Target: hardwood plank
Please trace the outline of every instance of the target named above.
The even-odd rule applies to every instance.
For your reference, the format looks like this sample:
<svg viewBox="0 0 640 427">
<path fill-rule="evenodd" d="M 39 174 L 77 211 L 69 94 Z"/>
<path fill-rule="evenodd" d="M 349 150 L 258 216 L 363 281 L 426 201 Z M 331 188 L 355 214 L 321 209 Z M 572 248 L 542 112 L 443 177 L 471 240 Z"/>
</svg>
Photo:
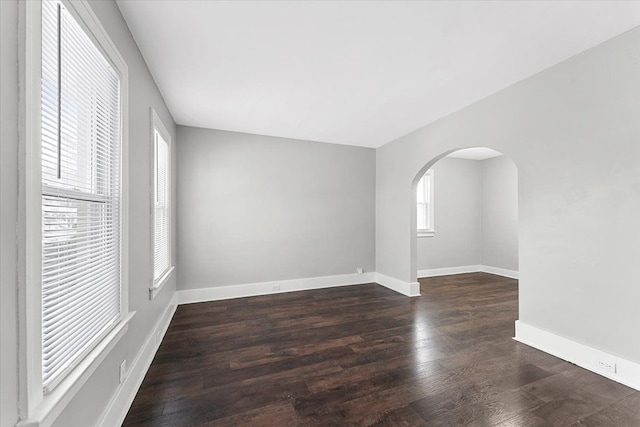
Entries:
<svg viewBox="0 0 640 427">
<path fill-rule="evenodd" d="M 628 426 L 640 426 L 640 397 L 640 393 L 633 393 L 633 394 L 581 420 L 578 425 L 583 426 Z"/>
<path fill-rule="evenodd" d="M 506 427 L 567 425 L 632 427 L 640 426 L 640 393 L 512 340 L 517 313 L 517 281 L 484 273 L 472 273 L 421 279 L 421 297 L 407 298 L 375 284 L 279 294 L 180 306 L 126 418 L 124 426 L 411 426 L 494 425 Z"/>
</svg>

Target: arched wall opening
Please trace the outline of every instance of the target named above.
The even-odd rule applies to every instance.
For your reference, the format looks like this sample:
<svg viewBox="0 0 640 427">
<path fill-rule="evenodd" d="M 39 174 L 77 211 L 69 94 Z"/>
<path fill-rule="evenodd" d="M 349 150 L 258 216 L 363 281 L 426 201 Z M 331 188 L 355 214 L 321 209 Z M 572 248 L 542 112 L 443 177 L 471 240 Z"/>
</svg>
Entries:
<svg viewBox="0 0 640 427">
<path fill-rule="evenodd" d="M 633 61 L 640 37 L 640 28 L 591 49 L 378 148 L 376 152 L 376 282 L 407 295 L 415 295 L 413 290 L 418 287 L 416 272 L 415 206 L 412 202 L 417 180 L 438 158 L 458 149 L 472 145 L 494 148 L 509 156 L 518 167 L 519 241 L 519 300 L 515 339 L 599 373 L 602 367 L 594 362 L 602 358 L 614 361 L 620 369 L 610 376 L 640 389 L 640 340 L 634 340 L 640 320 L 638 276 L 640 272 L 640 230 L 637 219 L 640 214 L 640 143 L 640 121 L 629 119 L 640 115 L 640 104 L 630 94 L 640 91 L 639 63 Z"/>
<path fill-rule="evenodd" d="M 411 212 L 411 264 L 413 280 L 428 277 L 482 271 L 512 278 L 518 278 L 519 249 L 518 226 L 518 170 L 512 159 L 501 152 L 485 147 L 465 147 L 446 151 L 427 162 L 415 176 L 411 184 L 411 192 L 414 197 Z"/>
</svg>

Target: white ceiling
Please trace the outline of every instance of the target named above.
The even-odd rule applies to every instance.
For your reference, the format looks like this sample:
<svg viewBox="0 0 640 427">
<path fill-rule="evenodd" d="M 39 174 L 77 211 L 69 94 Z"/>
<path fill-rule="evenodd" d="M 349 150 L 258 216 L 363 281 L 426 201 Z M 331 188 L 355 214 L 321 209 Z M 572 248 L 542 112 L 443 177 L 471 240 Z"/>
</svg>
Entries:
<svg viewBox="0 0 640 427">
<path fill-rule="evenodd" d="M 396 1 L 380 2 L 358 1 L 150 1 L 116 0 L 177 124 L 343 144 L 377 147 L 474 102 L 640 24 L 640 2 L 584 1 L 442 1 L 438 2 Z"/>
<path fill-rule="evenodd" d="M 463 159 L 476 160 L 483 160 L 495 157 L 502 156 L 502 153 L 492 149 L 484 147 L 474 147 L 472 148 L 462 149 L 454 152 L 447 155 L 447 157 L 451 157 Z"/>
</svg>

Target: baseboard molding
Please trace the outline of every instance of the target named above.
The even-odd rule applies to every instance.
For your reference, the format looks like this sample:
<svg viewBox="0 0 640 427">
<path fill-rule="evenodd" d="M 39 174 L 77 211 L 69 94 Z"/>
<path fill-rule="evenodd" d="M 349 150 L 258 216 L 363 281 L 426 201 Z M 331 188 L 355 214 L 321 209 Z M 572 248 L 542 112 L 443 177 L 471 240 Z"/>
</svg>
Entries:
<svg viewBox="0 0 640 427">
<path fill-rule="evenodd" d="M 417 275 L 418 278 L 422 278 L 442 276 L 475 272 L 484 272 L 514 279 L 518 279 L 519 275 L 518 271 L 511 270 L 483 265 L 469 265 L 465 266 L 431 269 L 423 270 L 418 270 Z"/>
<path fill-rule="evenodd" d="M 375 282 L 394 291 L 410 297 L 416 296 L 420 296 L 420 286 L 418 282 L 405 282 L 395 278 L 385 275 L 381 273 L 375 273 Z"/>
<path fill-rule="evenodd" d="M 519 279 L 519 271 L 511 270 L 483 265 L 480 266 L 480 271 L 501 276 L 514 279 Z"/>
<path fill-rule="evenodd" d="M 515 327 L 516 335 L 514 339 L 522 343 L 570 362 L 588 370 L 640 391 L 640 364 L 628 360 L 551 333 L 519 321 L 515 321 Z M 617 365 L 615 373 L 600 369 L 597 364 L 598 359 Z"/>
<path fill-rule="evenodd" d="M 265 282 L 206 288 L 181 290 L 177 291 L 178 303 L 183 304 L 212 301 L 289 292 L 307 290 L 371 283 L 375 282 L 376 274 L 372 272 L 366 272 L 362 274 L 349 274 L 298 279 Z"/>
<path fill-rule="evenodd" d="M 175 293 L 173 298 L 161 317 L 147 338 L 144 345 L 129 368 L 127 377 L 117 390 L 104 411 L 97 425 L 99 427 L 110 427 L 122 425 L 128 411 L 131 406 L 136 395 L 159 347 L 172 319 L 177 307 L 177 299 Z"/>
<path fill-rule="evenodd" d="M 467 265 L 469 266 L 464 266 L 444 268 L 440 268 L 423 270 L 419 270 L 417 273 L 417 277 L 420 278 L 434 277 L 441 276 L 459 274 L 474 272 L 480 272 L 482 266 L 478 265 Z"/>
<path fill-rule="evenodd" d="M 375 282 L 390 289 L 407 296 L 420 296 L 419 282 L 406 282 L 377 272 L 367 272 L 363 274 L 350 274 L 265 282 L 181 290 L 177 291 L 178 304 L 185 304 L 281 293 L 360 284 Z M 512 278 L 517 278 L 518 272 L 499 268 L 480 265 L 423 270 L 418 271 L 419 278 L 476 272 L 480 271 Z"/>
</svg>

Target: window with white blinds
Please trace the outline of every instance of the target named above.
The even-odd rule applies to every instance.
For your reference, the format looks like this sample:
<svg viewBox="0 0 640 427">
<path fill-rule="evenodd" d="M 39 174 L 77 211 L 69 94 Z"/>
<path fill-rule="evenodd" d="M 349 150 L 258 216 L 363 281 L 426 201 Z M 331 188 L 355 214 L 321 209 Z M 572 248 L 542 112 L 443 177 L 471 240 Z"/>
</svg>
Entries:
<svg viewBox="0 0 640 427">
<path fill-rule="evenodd" d="M 433 218 L 434 209 L 433 202 L 433 170 L 428 170 L 418 183 L 417 190 L 417 229 L 418 233 L 432 233 L 434 229 Z"/>
<path fill-rule="evenodd" d="M 154 126 L 154 189 L 154 286 L 164 279 L 171 267 L 170 241 L 170 174 L 170 149 L 168 141 L 158 129 Z"/>
<path fill-rule="evenodd" d="M 121 319 L 121 191 L 120 78 L 110 63 L 75 19 L 61 3 L 51 0 L 43 0 L 42 6 L 41 152 L 42 200 L 42 376 L 45 392 L 50 391 L 111 329 Z"/>
</svg>

